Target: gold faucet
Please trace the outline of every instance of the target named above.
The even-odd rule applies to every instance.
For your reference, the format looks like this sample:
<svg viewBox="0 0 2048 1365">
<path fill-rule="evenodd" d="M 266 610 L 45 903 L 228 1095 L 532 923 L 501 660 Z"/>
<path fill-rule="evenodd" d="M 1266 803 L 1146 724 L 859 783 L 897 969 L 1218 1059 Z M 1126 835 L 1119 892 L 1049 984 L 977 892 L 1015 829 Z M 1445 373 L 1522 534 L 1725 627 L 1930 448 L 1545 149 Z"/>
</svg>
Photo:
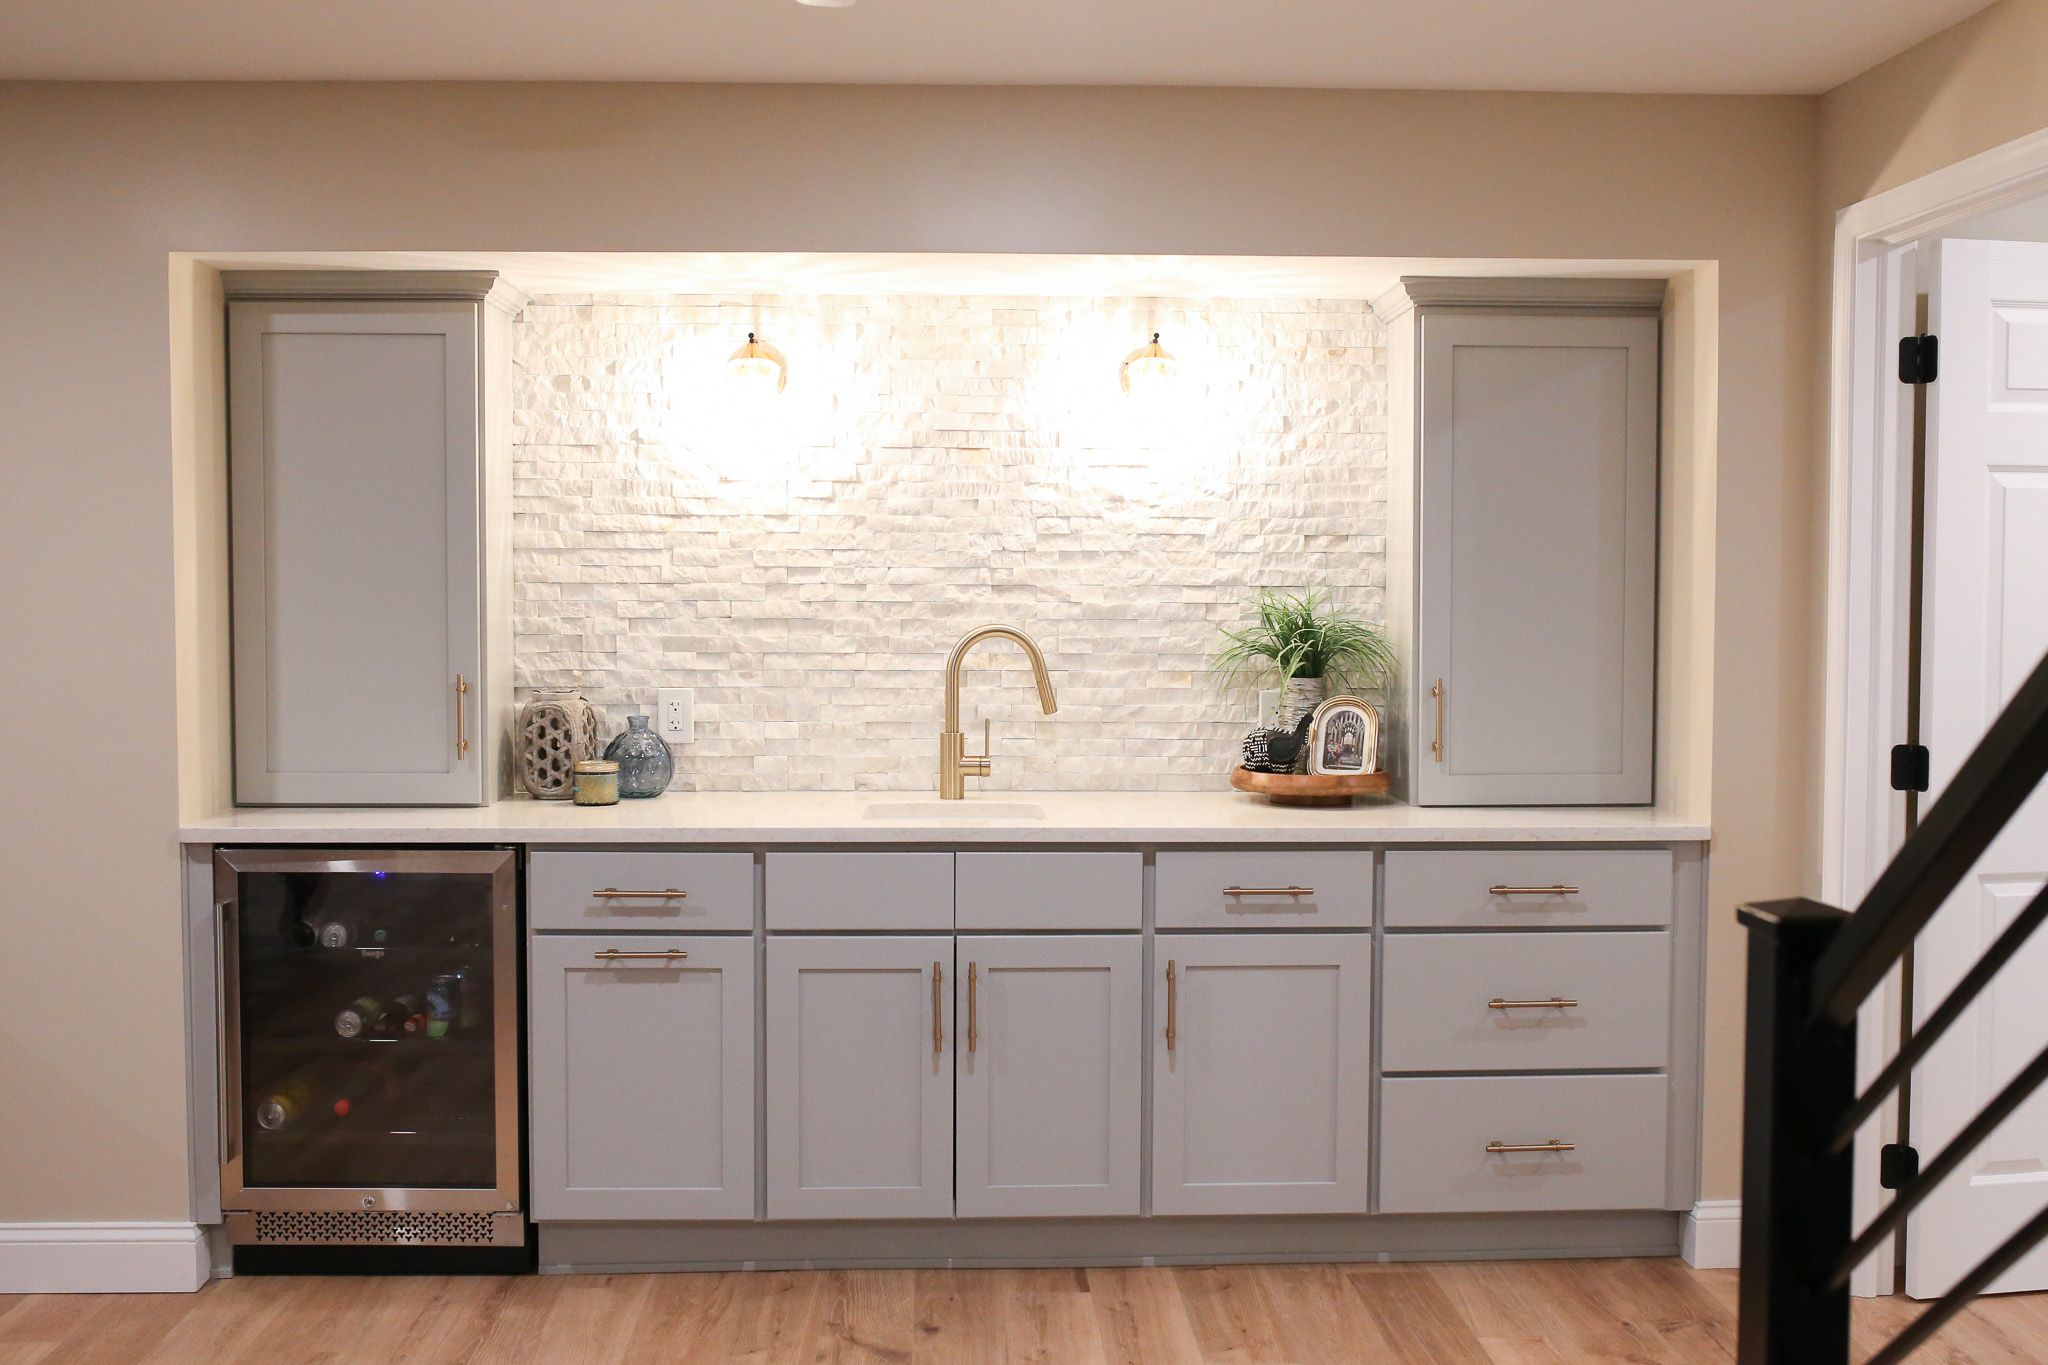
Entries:
<svg viewBox="0 0 2048 1365">
<path fill-rule="evenodd" d="M 953 649 L 946 666 L 944 716 L 939 763 L 938 791 L 940 799 L 957 800 L 965 798 L 965 778 L 989 776 L 992 762 L 988 723 L 984 718 L 984 753 L 968 754 L 960 727 L 960 694 L 962 669 L 966 656 L 980 641 L 999 637 L 1014 641 L 1029 659 L 1044 714 L 1053 714 L 1057 709 L 1052 685 L 1040 647 L 1027 635 L 1011 627 L 990 624 L 974 629 L 963 636 Z"/>
</svg>

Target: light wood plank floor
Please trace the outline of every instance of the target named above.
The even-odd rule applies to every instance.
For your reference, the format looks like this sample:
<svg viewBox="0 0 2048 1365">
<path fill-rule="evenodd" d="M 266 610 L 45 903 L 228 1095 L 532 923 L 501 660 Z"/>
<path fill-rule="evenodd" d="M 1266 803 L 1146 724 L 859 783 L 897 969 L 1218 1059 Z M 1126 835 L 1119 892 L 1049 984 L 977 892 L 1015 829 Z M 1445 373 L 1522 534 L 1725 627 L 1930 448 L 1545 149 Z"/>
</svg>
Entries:
<svg viewBox="0 0 2048 1365">
<path fill-rule="evenodd" d="M 1733 1358 L 1735 1274 L 1692 1271 L 1673 1259 L 1584 1261 L 1084 1270 L 884 1271 L 417 1279 L 248 1278 L 215 1283 L 194 1296 L 0 1296 L 0 1365 L 34 1362 L 472 1362 L 729 1361 L 1314 1362 L 1534 1365 L 1591 1362 L 1699 1365 Z M 1982 1300 L 1918 1358 L 1930 1362 L 2040 1362 L 2048 1359 L 2048 1294 Z M 1857 1301 L 1857 1358 L 1867 1355 L 1918 1310 L 1903 1299 Z"/>
</svg>

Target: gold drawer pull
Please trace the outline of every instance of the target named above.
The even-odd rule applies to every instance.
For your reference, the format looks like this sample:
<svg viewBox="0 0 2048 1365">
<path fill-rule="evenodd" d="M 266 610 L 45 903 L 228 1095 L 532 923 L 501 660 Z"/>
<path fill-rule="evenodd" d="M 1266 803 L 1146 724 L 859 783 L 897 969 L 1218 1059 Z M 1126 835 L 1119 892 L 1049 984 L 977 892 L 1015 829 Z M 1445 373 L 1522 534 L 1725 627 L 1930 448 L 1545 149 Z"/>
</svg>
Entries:
<svg viewBox="0 0 2048 1365">
<path fill-rule="evenodd" d="M 1574 1151 L 1576 1144 L 1555 1139 L 1546 1142 L 1536 1143 L 1508 1143 L 1497 1141 L 1492 1141 L 1486 1144 L 1485 1151 L 1490 1154 L 1535 1153 L 1558 1153 Z"/>
<path fill-rule="evenodd" d="M 457 730 L 456 749 L 458 759 L 465 758 L 470 747 L 470 742 L 467 735 L 466 702 L 470 689 L 465 675 L 458 674 L 455 681 Z"/>
<path fill-rule="evenodd" d="M 592 892 L 593 898 L 608 899 L 638 899 L 679 900 L 687 898 L 687 893 L 680 889 L 671 888 L 662 890 L 624 890 L 608 887 Z"/>
<path fill-rule="evenodd" d="M 1576 886 L 1557 884 L 1559 885 L 1538 886 L 1494 885 L 1489 888 L 1489 895 L 1496 896 L 1541 895 L 1552 896 L 1572 896 L 1580 894 L 1580 888 Z"/>
<path fill-rule="evenodd" d="M 686 950 L 674 949 L 655 951 L 635 951 L 608 949 L 595 952 L 594 959 L 601 961 L 646 960 L 667 961 L 672 962 L 684 960 L 689 956 Z"/>
<path fill-rule="evenodd" d="M 1437 678 L 1431 690 L 1431 696 L 1434 702 L 1434 733 L 1430 747 L 1432 755 L 1441 766 L 1443 762 L 1444 750 L 1445 690 L 1442 678 Z"/>
<path fill-rule="evenodd" d="M 1223 894 L 1228 897 L 1257 897 L 1280 896 L 1294 897 L 1315 895 L 1315 889 L 1311 887 L 1299 886 L 1265 887 L 1244 887 L 1234 885 L 1223 888 Z"/>
<path fill-rule="evenodd" d="M 970 961 L 967 980 L 968 1021 L 967 1034 L 967 1050 L 971 1054 L 976 1052 L 978 1039 L 977 1016 L 977 987 L 978 963 Z"/>
<path fill-rule="evenodd" d="M 1560 997 L 1552 997 L 1547 999 L 1516 999 L 1494 998 L 1488 1002 L 1488 1008 L 1493 1010 L 1540 1009 L 1567 1009 L 1579 1007 L 1579 1000 Z"/>
<path fill-rule="evenodd" d="M 932 989 L 932 1032 L 933 1052 L 935 1056 L 942 1054 L 944 1043 L 942 1004 L 942 966 L 940 961 L 935 960 L 933 964 Z"/>
</svg>

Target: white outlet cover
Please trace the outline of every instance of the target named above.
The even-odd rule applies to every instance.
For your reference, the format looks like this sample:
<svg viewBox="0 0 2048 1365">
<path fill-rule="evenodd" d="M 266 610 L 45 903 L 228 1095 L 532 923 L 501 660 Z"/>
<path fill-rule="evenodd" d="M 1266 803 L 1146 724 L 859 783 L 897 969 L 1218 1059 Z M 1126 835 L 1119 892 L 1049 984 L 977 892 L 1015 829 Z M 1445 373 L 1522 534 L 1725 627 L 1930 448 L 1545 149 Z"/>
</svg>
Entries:
<svg viewBox="0 0 2048 1365">
<path fill-rule="evenodd" d="M 1276 725 L 1278 720 L 1281 693 L 1279 689 L 1261 689 L 1258 693 L 1258 715 L 1256 723 L 1262 726 Z"/>
<path fill-rule="evenodd" d="M 665 688 L 657 690 L 655 729 L 662 739 L 671 745 L 692 743 L 693 739 L 693 690 L 686 688 Z"/>
</svg>

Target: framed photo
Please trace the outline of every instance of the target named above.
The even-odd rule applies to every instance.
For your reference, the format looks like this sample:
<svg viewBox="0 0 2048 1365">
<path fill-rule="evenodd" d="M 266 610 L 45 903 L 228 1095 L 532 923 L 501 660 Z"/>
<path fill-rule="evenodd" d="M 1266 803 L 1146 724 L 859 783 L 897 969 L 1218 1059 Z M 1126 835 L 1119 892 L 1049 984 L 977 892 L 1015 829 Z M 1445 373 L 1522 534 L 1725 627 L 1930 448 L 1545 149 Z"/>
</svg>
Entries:
<svg viewBox="0 0 2048 1365">
<path fill-rule="evenodd" d="M 1354 696 L 1339 696 L 1326 699 L 1314 713 L 1310 731 L 1308 771 L 1315 774 L 1359 775 L 1377 772 L 1380 728 L 1379 712 L 1369 703 Z"/>
</svg>

